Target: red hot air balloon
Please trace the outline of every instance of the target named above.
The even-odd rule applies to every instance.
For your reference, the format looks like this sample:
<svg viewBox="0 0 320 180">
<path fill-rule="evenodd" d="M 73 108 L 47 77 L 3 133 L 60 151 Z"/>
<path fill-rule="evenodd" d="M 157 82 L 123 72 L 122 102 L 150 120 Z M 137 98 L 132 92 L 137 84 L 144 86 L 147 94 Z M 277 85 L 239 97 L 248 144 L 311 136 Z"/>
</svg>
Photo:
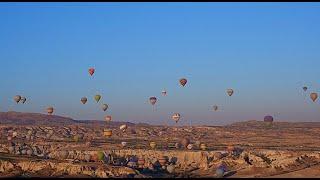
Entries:
<svg viewBox="0 0 320 180">
<path fill-rule="evenodd" d="M 184 87 L 186 85 L 187 81 L 187 79 L 183 78 L 179 80 L 180 84 Z"/>
<path fill-rule="evenodd" d="M 91 76 L 94 74 L 95 70 L 94 68 L 90 68 L 88 71 Z"/>
</svg>

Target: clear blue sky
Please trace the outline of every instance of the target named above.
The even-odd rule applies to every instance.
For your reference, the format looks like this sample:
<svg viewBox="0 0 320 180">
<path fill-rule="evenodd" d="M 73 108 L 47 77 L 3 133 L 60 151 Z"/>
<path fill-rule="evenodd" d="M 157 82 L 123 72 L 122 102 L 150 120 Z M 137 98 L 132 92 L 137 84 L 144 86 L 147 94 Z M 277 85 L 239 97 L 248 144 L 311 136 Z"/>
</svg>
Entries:
<svg viewBox="0 0 320 180">
<path fill-rule="evenodd" d="M 219 125 L 237 121 L 262 120 L 265 115 L 270 114 L 275 116 L 275 120 L 284 121 L 320 121 L 319 102 L 311 103 L 308 95 L 303 93 L 302 86 L 307 85 L 310 91 L 320 92 L 320 3 L 0 3 L 0 111 L 13 110 L 17 111 L 45 113 L 46 106 L 55 106 L 55 114 L 71 117 L 75 119 L 102 119 L 107 114 L 112 115 L 115 121 L 145 122 L 155 124 L 172 123 L 170 117 L 176 111 L 182 115 L 181 124 L 189 124 L 190 119 L 195 124 Z M 17 93 L 28 97 L 27 103 L 16 105 L 12 99 Z M 159 98 L 154 112 L 148 101 L 151 95 Z M 178 81 L 182 76 L 190 80 L 184 89 L 178 85 Z M 226 96 L 226 88 L 232 88 L 236 91 L 230 99 Z M 92 79 L 87 72 L 89 67 L 96 67 L 96 73 Z M 100 93 L 102 97 L 100 104 L 94 102 L 93 97 L 96 93 Z M 85 95 L 89 99 L 86 105 L 81 104 L 79 99 Z M 110 105 L 106 113 L 101 110 L 101 103 Z M 212 107 L 215 103 L 220 107 L 220 112 L 213 112 Z M 161 92 L 164 88 L 169 92 L 166 97 L 161 97 Z"/>
</svg>

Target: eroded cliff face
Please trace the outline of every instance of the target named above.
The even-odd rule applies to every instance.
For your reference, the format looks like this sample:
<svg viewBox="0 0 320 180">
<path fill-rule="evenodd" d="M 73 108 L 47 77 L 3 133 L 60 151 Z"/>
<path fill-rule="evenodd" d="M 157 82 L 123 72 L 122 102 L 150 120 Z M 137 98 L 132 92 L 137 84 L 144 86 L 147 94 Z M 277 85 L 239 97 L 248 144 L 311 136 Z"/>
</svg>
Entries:
<svg viewBox="0 0 320 180">
<path fill-rule="evenodd" d="M 157 150 L 148 150 L 138 149 L 136 150 L 124 149 L 116 150 L 94 151 L 68 151 L 67 156 L 61 157 L 62 150 L 50 152 L 46 160 L 33 160 L 32 156 L 25 155 L 18 159 L 16 154 L 14 160 L 0 160 L 0 173 L 8 173 L 18 171 L 25 173 L 38 174 L 43 174 L 46 176 L 60 177 L 65 175 L 77 177 L 81 175 L 88 177 L 155 177 L 160 175 L 170 177 L 214 177 L 217 166 L 223 163 L 227 165 L 229 172 L 242 170 L 247 171 L 247 178 L 252 173 L 252 177 L 273 175 L 300 169 L 312 165 L 320 163 L 320 154 L 317 152 L 303 152 L 281 151 L 264 150 L 256 151 L 248 151 L 244 150 L 237 154 L 224 151 L 203 151 L 169 150 L 165 151 Z M 98 153 L 104 153 L 103 159 L 96 158 Z M 252 172 L 259 172 L 263 168 L 263 172 L 254 175 Z M 169 167 L 175 169 L 174 172 L 169 171 Z M 165 159 L 163 164 L 159 163 Z"/>
<path fill-rule="evenodd" d="M 320 163 L 319 148 L 319 139 L 315 138 L 318 134 L 320 127 L 293 127 L 289 126 L 266 130 L 262 125 L 255 128 L 251 126 L 217 127 L 179 127 L 129 126 L 125 132 L 120 131 L 119 127 L 114 127 L 112 138 L 103 137 L 103 126 L 98 126 L 81 124 L 77 125 L 63 125 L 55 126 L 51 125 L 17 126 L 1 124 L 0 129 L 0 177 L 16 176 L 37 177 L 216 177 L 216 171 L 219 165 L 225 164 L 228 170 L 224 176 L 239 177 L 265 177 L 302 169 Z M 176 143 L 187 137 L 194 148 L 189 150 L 184 147 L 175 147 Z M 201 150 L 199 144 L 204 143 L 207 150 Z M 151 141 L 157 143 L 154 150 L 150 145 Z M 123 148 L 122 142 L 127 142 Z"/>
</svg>

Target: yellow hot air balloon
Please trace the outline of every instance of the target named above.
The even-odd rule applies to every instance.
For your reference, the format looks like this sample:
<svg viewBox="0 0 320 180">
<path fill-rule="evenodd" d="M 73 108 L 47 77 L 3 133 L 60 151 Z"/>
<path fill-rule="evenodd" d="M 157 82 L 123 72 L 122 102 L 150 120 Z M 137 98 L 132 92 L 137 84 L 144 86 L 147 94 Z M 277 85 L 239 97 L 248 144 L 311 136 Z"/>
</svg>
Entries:
<svg viewBox="0 0 320 180">
<path fill-rule="evenodd" d="M 94 100 L 95 98 L 96 102 L 99 102 L 100 98 L 101 100 L 101 95 L 95 95 Z"/>
</svg>

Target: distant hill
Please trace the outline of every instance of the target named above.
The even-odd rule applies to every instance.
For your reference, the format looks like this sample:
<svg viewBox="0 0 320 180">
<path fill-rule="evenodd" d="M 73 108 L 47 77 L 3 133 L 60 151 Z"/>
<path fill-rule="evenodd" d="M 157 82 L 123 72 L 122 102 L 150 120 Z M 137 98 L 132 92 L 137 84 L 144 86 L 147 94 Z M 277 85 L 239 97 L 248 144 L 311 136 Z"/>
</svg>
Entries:
<svg viewBox="0 0 320 180">
<path fill-rule="evenodd" d="M 4 124 L 23 125 L 69 125 L 74 123 L 73 119 L 54 115 L 48 115 L 37 113 L 28 113 L 20 112 L 10 111 L 8 112 L 0 112 L 0 124 Z"/>
<path fill-rule="evenodd" d="M 273 122 L 273 125 L 278 127 L 285 128 L 307 128 L 320 127 L 320 122 Z M 241 122 L 236 122 L 226 126 L 224 127 L 237 127 L 248 128 L 252 128 L 265 127 L 266 123 L 264 121 L 260 120 L 261 121 L 255 120 L 251 120 L 247 121 Z"/>
<path fill-rule="evenodd" d="M 20 112 L 11 111 L 7 112 L 0 112 L 0 124 L 21 125 L 40 125 L 53 126 L 74 125 L 79 124 L 95 125 L 102 126 L 106 125 L 106 121 L 92 120 L 74 120 L 71 118 L 54 115 L 49 115 L 37 113 L 30 113 Z M 111 126 L 121 126 L 119 125 L 125 124 L 129 126 L 134 126 L 135 124 L 134 123 L 126 122 L 109 122 L 111 123 L 107 123 Z"/>
<path fill-rule="evenodd" d="M 115 126 L 119 126 L 125 124 L 128 126 L 133 126 L 136 124 L 129 122 L 122 122 L 112 121 L 107 123 L 107 122 L 99 120 L 72 120 L 76 123 L 80 124 L 93 125 L 106 126 L 106 125 L 114 127 Z"/>
</svg>

